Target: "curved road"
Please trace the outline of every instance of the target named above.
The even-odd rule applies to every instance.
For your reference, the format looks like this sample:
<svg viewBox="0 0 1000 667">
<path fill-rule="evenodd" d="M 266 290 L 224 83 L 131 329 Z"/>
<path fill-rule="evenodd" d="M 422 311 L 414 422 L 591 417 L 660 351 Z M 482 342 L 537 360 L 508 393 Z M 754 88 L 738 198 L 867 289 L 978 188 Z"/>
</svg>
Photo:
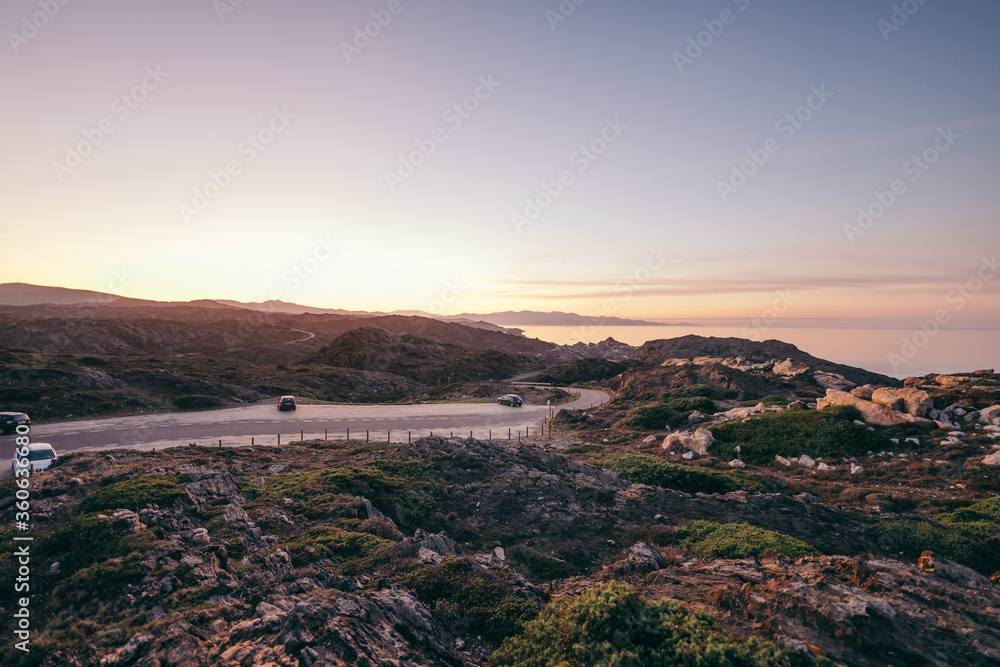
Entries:
<svg viewBox="0 0 1000 667">
<path fill-rule="evenodd" d="M 246 407 L 204 412 L 159 414 L 33 425 L 30 434 L 32 442 L 49 442 L 60 452 L 121 448 L 125 447 L 147 450 L 191 444 L 218 445 L 220 438 L 225 446 L 276 445 L 280 434 L 282 443 L 300 439 L 300 431 L 308 438 L 323 438 L 325 428 L 331 439 L 344 439 L 349 428 L 352 440 L 364 441 L 368 429 L 372 441 L 406 442 L 408 430 L 414 439 L 434 433 L 466 436 L 471 432 L 478 438 L 488 438 L 491 428 L 494 439 L 507 438 L 507 432 L 537 434 L 550 409 L 544 405 L 529 405 L 513 408 L 493 403 L 466 403 L 399 405 L 300 405 L 295 412 L 278 412 L 275 401 Z M 609 400 L 607 392 L 586 389 L 566 389 L 580 395 L 577 400 L 552 409 L 585 409 Z M 0 460 L 8 461 L 13 457 L 14 436 L 5 436 L 0 439 Z M 0 471 L 10 467 L 0 463 Z"/>
</svg>

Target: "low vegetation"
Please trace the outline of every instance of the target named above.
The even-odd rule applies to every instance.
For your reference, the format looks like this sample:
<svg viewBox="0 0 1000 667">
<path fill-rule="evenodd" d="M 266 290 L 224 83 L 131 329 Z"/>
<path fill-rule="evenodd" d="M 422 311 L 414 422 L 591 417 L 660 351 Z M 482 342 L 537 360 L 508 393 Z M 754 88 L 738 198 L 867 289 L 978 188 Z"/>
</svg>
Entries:
<svg viewBox="0 0 1000 667">
<path fill-rule="evenodd" d="M 690 548 L 698 556 L 704 558 L 716 558 L 735 559 L 758 558 L 771 551 L 776 552 L 788 557 L 817 556 L 821 553 L 813 546 L 799 539 L 777 532 L 756 527 L 746 523 L 734 524 L 723 524 L 698 520 L 676 530 L 677 543 Z"/>
<path fill-rule="evenodd" d="M 374 565 L 390 558 L 393 542 L 368 533 L 351 532 L 328 527 L 320 527 L 311 529 L 288 543 L 287 548 L 295 566 L 299 567 L 321 558 L 331 558 L 339 563 L 344 574 L 353 575 L 372 570 Z"/>
<path fill-rule="evenodd" d="M 286 473 L 275 476 L 266 486 L 254 492 L 257 496 L 250 507 L 286 506 L 289 511 L 305 520 L 313 520 L 343 515 L 341 509 L 357 502 L 352 497 L 361 496 L 369 500 L 376 509 L 393 519 L 401 529 L 411 532 L 419 527 L 431 530 L 442 530 L 444 523 L 435 516 L 440 514 L 440 506 L 437 500 L 440 486 L 433 468 L 426 465 L 389 459 L 382 459 L 356 466 L 340 466 L 326 470 L 315 470 L 303 473 Z M 286 498 L 293 502 L 289 505 Z"/>
<path fill-rule="evenodd" d="M 481 628 L 486 636 L 497 642 L 522 631 L 524 625 L 538 616 L 538 608 L 505 584 L 501 576 L 487 569 L 477 566 L 470 559 L 450 557 L 440 564 L 417 566 L 403 580 L 403 584 L 412 590 L 417 597 L 452 627 L 463 629 L 471 627 Z"/>
<path fill-rule="evenodd" d="M 549 604 L 535 620 L 529 623 L 522 634 L 506 640 L 493 655 L 492 662 L 496 667 L 650 667 L 666 665 L 677 667 L 747 667 L 761 665 L 784 667 L 815 664 L 833 664 L 821 658 L 815 662 L 801 653 L 755 638 L 743 640 L 724 631 L 713 617 L 706 613 L 691 609 L 678 601 L 666 599 L 648 602 L 639 597 L 632 587 L 617 582 L 586 590 L 575 599 L 560 599 Z"/>
<path fill-rule="evenodd" d="M 866 426 L 855 423 L 861 416 L 857 409 L 849 406 L 834 406 L 821 411 L 798 409 L 791 409 L 780 412 L 768 412 L 745 421 L 730 422 L 710 428 L 715 439 L 710 452 L 727 459 L 734 457 L 739 445 L 741 458 L 750 463 L 762 465 L 770 463 L 777 456 L 793 457 L 805 454 L 811 457 L 838 457 L 863 455 L 870 451 L 879 451 L 893 448 L 888 439 L 882 432 L 868 430 Z"/>
<path fill-rule="evenodd" d="M 154 504 L 162 507 L 170 505 L 179 497 L 185 494 L 184 490 L 173 480 L 163 475 L 152 474 L 111 484 L 95 491 L 84 500 L 80 509 L 85 512 L 94 512 L 104 510 L 127 509 L 137 512 L 148 504 Z"/>
<path fill-rule="evenodd" d="M 988 576 L 1000 571 L 1000 497 L 992 497 L 952 511 L 941 511 L 930 514 L 930 519 L 937 523 L 910 519 L 900 519 L 876 522 L 869 526 L 869 532 L 888 553 L 901 553 L 911 558 L 918 558 L 923 551 L 929 550 L 954 561 L 972 568 Z"/>
<path fill-rule="evenodd" d="M 750 492 L 766 492 L 773 491 L 773 485 L 765 479 L 749 474 L 730 472 L 722 473 L 690 466 L 667 462 L 647 455 L 625 454 L 617 454 L 600 459 L 596 463 L 615 472 L 626 481 L 671 489 L 688 493 L 726 493 L 731 491 L 742 490 Z"/>
<path fill-rule="evenodd" d="M 688 387 L 671 389 L 661 393 L 656 402 L 633 408 L 626 414 L 622 423 L 626 428 L 656 430 L 679 427 L 687 423 L 688 416 L 696 410 L 704 414 L 716 413 L 716 403 L 712 400 L 713 392 L 707 385 L 697 384 Z"/>
</svg>

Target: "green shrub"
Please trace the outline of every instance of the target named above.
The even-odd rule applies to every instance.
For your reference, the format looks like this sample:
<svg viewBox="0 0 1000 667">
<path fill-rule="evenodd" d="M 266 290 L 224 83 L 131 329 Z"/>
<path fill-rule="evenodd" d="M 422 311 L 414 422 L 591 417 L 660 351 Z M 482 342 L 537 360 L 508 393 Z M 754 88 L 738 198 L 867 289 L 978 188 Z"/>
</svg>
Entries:
<svg viewBox="0 0 1000 667">
<path fill-rule="evenodd" d="M 154 474 L 114 483 L 94 491 L 81 503 L 81 510 L 85 512 L 94 512 L 104 510 L 127 509 L 137 512 L 148 504 L 154 504 L 164 507 L 171 505 L 178 497 L 185 495 L 185 491 L 172 480 L 165 476 Z"/>
<path fill-rule="evenodd" d="M 657 667 L 669 665 L 676 667 L 748 667 L 762 665 L 777 667 L 795 667 L 814 664 L 810 658 L 800 653 L 757 638 L 742 640 L 724 631 L 712 616 L 704 612 L 690 609 L 678 601 L 664 599 L 649 603 L 641 599 L 630 586 L 613 582 L 602 586 L 588 589 L 575 599 L 560 599 L 550 603 L 534 621 L 528 623 L 523 634 L 507 639 L 492 656 L 492 664 L 499 667 Z M 831 664 L 821 657 L 816 664 Z"/>
<path fill-rule="evenodd" d="M 756 527 L 746 523 L 734 524 L 721 524 L 705 521 L 695 521 L 677 530 L 676 538 L 679 543 L 692 549 L 698 557 L 709 558 L 741 559 L 761 557 L 766 551 L 775 550 L 788 557 L 817 556 L 821 553 L 811 545 L 799 539 L 780 533 Z"/>
<path fill-rule="evenodd" d="M 743 401 L 742 404 L 745 407 L 754 407 L 759 404 L 764 404 L 765 406 L 786 405 L 790 402 L 788 399 L 775 395 L 769 395 L 759 399 L 755 399 Z"/>
<path fill-rule="evenodd" d="M 661 394 L 661 400 L 665 402 L 672 399 L 683 398 L 692 398 L 696 397 L 713 398 L 715 393 L 710 386 L 703 384 L 695 384 L 686 387 L 669 389 Z"/>
<path fill-rule="evenodd" d="M 584 444 L 582 445 L 574 446 L 564 450 L 564 454 L 583 454 L 600 452 L 604 449 L 601 446 L 592 444 Z"/>
<path fill-rule="evenodd" d="M 448 557 L 444 562 L 434 565 L 423 565 L 416 568 L 403 579 L 403 584 L 412 590 L 418 599 L 433 610 L 443 601 L 458 606 L 475 630 L 498 642 L 522 630 L 525 624 L 537 616 L 539 610 L 527 600 L 510 589 L 499 576 L 492 572 L 475 566 L 469 559 Z"/>
<path fill-rule="evenodd" d="M 672 408 L 662 403 L 656 403 L 634 408 L 628 411 L 623 420 L 623 425 L 629 428 L 637 428 L 655 430 L 665 430 L 669 427 L 673 428 L 679 426 L 685 421 L 683 416 Z"/>
<path fill-rule="evenodd" d="M 836 406 L 822 411 L 800 409 L 764 413 L 745 422 L 735 421 L 709 428 L 715 439 L 711 449 L 714 454 L 727 459 L 736 455 L 735 446 L 741 446 L 741 457 L 749 463 L 768 464 L 778 455 L 785 456 L 837 457 L 862 455 L 868 452 L 889 449 L 891 444 L 885 435 L 853 422 L 861 416 L 856 409 L 848 406 Z"/>
<path fill-rule="evenodd" d="M 730 472 L 722 473 L 664 461 L 647 455 L 620 454 L 606 457 L 597 461 L 598 465 L 610 469 L 629 482 L 661 487 L 689 493 L 725 493 L 738 490 L 745 490 L 749 492 L 761 492 L 771 490 L 769 483 L 751 475 Z"/>
<path fill-rule="evenodd" d="M 288 543 L 288 551 L 296 568 L 321 558 L 328 557 L 338 561 L 344 573 L 352 576 L 369 570 L 384 560 L 393 542 L 371 534 L 343 531 L 335 528 L 320 527 L 311 530 Z"/>
<path fill-rule="evenodd" d="M 508 550 L 508 557 L 512 562 L 522 565 L 527 568 L 532 576 L 536 579 L 544 581 L 567 578 L 577 573 L 577 568 L 567 562 L 547 556 L 521 545 L 517 545 Z"/>
<path fill-rule="evenodd" d="M 900 553 L 911 558 L 917 558 L 924 550 L 930 550 L 946 558 L 976 570 L 988 576 L 1000 569 L 1000 554 L 998 540 L 983 540 L 987 535 L 976 536 L 979 521 L 964 524 L 960 522 L 951 529 L 921 521 L 900 519 L 878 522 L 868 527 L 868 532 L 887 553 L 894 554 Z"/>
<path fill-rule="evenodd" d="M 409 532 L 421 527 L 427 530 L 442 530 L 446 528 L 438 518 L 441 504 L 437 501 L 440 485 L 433 467 L 424 464 L 388 459 L 383 459 L 357 466 L 342 466 L 326 470 L 317 470 L 304 473 L 285 473 L 273 476 L 251 504 L 252 508 L 283 504 L 284 497 L 298 502 L 290 510 L 312 520 L 327 518 L 335 514 L 338 507 L 356 502 L 344 496 L 361 496 L 369 500 L 379 511 L 393 519 L 400 528 Z"/>
<path fill-rule="evenodd" d="M 125 521 L 101 518 L 91 513 L 74 516 L 42 540 L 38 547 L 39 555 L 60 562 L 57 579 L 63 582 L 58 594 L 68 601 L 76 601 L 93 596 L 102 599 L 112 599 L 121 594 L 128 585 L 142 579 L 141 562 L 152 553 L 156 545 L 156 538 L 148 531 L 132 534 L 125 533 Z"/>
<path fill-rule="evenodd" d="M 214 408 L 222 406 L 223 402 L 218 397 L 207 395 L 184 395 L 173 399 L 174 406 L 182 410 L 202 410 Z"/>
<path fill-rule="evenodd" d="M 707 397 L 698 396 L 696 397 L 687 397 L 675 398 L 665 401 L 666 406 L 678 412 L 690 412 L 696 410 L 704 414 L 712 414 L 717 411 L 715 402 Z"/>
</svg>

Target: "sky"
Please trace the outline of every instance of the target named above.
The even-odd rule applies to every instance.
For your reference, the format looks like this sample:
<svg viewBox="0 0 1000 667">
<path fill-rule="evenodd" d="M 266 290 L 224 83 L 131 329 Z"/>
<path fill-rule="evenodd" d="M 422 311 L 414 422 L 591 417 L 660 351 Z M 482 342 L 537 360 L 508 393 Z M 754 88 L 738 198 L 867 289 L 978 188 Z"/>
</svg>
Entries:
<svg viewBox="0 0 1000 667">
<path fill-rule="evenodd" d="M 1000 76 L 1000 6 L 994 0 L 683 1 L 611 0 L 378 0 L 349 2 L 240 0 L 6 0 L 0 7 L 0 125 L 5 135 L 0 160 L 0 280 L 106 291 L 133 297 L 176 301 L 206 298 L 285 301 L 350 310 L 423 310 L 441 314 L 527 309 L 662 320 L 758 316 L 780 303 L 783 317 L 920 322 L 945 314 L 950 326 L 1000 326 Z"/>
</svg>

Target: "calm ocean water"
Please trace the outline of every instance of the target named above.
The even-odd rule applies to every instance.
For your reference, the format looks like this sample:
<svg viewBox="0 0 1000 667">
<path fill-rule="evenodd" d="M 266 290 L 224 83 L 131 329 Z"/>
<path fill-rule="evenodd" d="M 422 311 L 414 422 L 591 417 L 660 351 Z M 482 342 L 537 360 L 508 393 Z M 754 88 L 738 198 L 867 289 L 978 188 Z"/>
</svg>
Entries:
<svg viewBox="0 0 1000 667">
<path fill-rule="evenodd" d="M 916 376 L 932 373 L 958 373 L 990 368 L 1000 370 L 1000 329 L 943 329 L 930 336 L 920 330 L 782 327 L 776 326 L 751 338 L 755 340 L 775 339 L 795 345 L 800 349 L 817 357 L 897 377 Z M 649 340 L 673 338 L 691 334 L 720 337 L 748 337 L 739 326 L 649 326 L 611 327 L 521 326 L 527 336 L 561 344 L 581 342 L 598 342 L 609 337 L 633 345 L 640 345 Z"/>
</svg>

